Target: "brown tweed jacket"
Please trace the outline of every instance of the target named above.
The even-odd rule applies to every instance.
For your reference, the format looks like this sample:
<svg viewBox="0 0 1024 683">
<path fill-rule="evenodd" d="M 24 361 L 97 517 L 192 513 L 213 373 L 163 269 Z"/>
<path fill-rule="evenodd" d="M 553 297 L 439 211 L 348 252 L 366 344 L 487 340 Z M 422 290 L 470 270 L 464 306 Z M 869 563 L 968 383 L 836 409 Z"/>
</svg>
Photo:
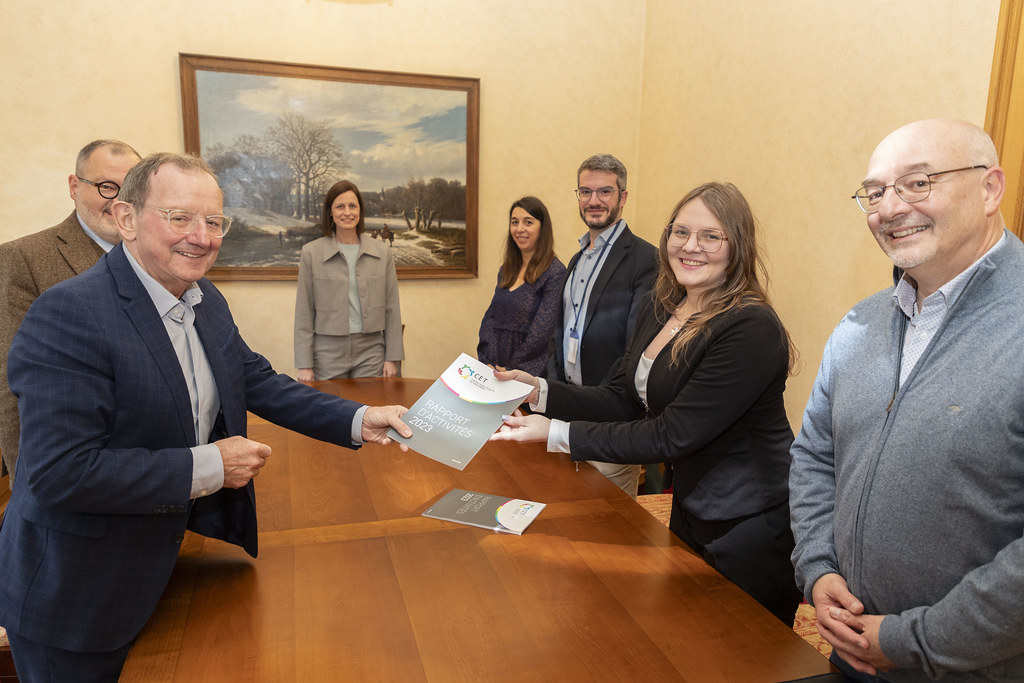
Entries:
<svg viewBox="0 0 1024 683">
<path fill-rule="evenodd" d="M 19 421 L 17 400 L 10 391 L 7 380 L 7 352 L 23 318 L 31 305 L 40 294 L 51 286 L 85 271 L 95 263 L 104 252 L 81 228 L 76 213 L 72 212 L 63 222 L 51 228 L 0 244 L 0 371 L 0 449 L 13 489 L 19 433 Z"/>
</svg>

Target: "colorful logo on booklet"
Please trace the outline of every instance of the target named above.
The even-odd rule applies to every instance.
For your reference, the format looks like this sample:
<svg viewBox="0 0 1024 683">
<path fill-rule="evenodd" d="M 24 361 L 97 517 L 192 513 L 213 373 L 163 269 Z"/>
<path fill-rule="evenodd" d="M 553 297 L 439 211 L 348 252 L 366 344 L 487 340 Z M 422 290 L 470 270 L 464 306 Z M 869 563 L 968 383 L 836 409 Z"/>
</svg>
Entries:
<svg viewBox="0 0 1024 683">
<path fill-rule="evenodd" d="M 465 401 L 481 404 L 493 404 L 520 400 L 528 394 L 532 387 L 517 381 L 499 381 L 494 377 L 492 368 L 465 354 L 461 354 L 459 358 L 446 369 L 439 379 L 447 387 Z"/>
<path fill-rule="evenodd" d="M 471 380 L 480 384 L 488 382 L 488 378 L 481 373 L 475 371 L 469 364 L 463 364 L 457 371 L 460 377 L 466 380 Z"/>
<path fill-rule="evenodd" d="M 495 518 L 499 525 L 516 533 L 521 533 L 544 508 L 545 504 L 518 499 L 512 499 L 499 506 L 495 512 Z"/>
</svg>

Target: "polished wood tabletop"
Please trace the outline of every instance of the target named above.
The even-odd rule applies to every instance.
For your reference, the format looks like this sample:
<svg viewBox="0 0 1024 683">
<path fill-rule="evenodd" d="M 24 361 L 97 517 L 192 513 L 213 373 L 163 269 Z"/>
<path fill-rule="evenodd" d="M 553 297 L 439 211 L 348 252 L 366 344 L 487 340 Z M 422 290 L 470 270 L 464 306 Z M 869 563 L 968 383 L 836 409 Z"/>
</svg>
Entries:
<svg viewBox="0 0 1024 683">
<path fill-rule="evenodd" d="M 249 437 L 270 445 L 274 452 L 256 480 L 260 556 L 255 560 L 235 546 L 189 534 L 164 597 L 129 656 L 121 681 L 478 681 L 507 679 L 584 681 L 785 681 L 830 671 L 827 660 L 735 586 L 705 564 L 645 510 L 587 464 L 576 465 L 565 455 L 546 453 L 541 444 L 488 443 L 462 472 L 410 451 L 370 444 L 356 451 L 318 442 L 250 416 Z M 423 517 L 423 510 L 453 487 L 547 503 L 547 507 L 521 537 Z M 321 390 L 371 404 L 412 404 L 431 382 L 411 379 L 359 379 L 316 383 Z"/>
</svg>

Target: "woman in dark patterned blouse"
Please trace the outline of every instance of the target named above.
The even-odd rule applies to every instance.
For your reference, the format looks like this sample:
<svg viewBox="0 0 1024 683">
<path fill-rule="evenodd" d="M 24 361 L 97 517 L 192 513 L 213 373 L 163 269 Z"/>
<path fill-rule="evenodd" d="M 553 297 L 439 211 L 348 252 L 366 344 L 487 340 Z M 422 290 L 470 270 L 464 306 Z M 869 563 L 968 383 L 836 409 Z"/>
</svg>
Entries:
<svg viewBox="0 0 1024 683">
<path fill-rule="evenodd" d="M 518 368 L 539 376 L 546 367 L 556 325 L 565 270 L 564 264 L 554 255 L 552 223 L 547 208 L 537 197 L 526 196 L 512 204 L 509 216 L 509 230 L 504 249 L 503 263 L 499 271 L 494 295 L 481 323 L 477 356 L 480 361 L 500 369 Z"/>
</svg>

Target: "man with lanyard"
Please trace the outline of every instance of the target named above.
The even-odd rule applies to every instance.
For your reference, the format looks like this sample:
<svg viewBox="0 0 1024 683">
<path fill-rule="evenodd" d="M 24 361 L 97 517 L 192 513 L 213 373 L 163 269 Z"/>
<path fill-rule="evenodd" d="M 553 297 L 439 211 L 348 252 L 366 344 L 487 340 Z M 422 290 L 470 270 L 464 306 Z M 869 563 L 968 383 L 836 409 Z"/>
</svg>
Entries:
<svg viewBox="0 0 1024 683">
<path fill-rule="evenodd" d="M 578 169 L 577 193 L 580 215 L 589 230 L 580 237 L 581 249 L 569 262 L 552 357 L 547 374 L 549 378 L 581 385 L 597 385 L 607 382 L 614 375 L 632 332 L 642 298 L 651 290 L 657 270 L 657 251 L 654 246 L 634 235 L 621 217 L 627 198 L 625 166 L 611 154 L 597 154 L 585 160 Z M 636 496 L 641 466 L 591 462 L 594 467 L 632 496 Z"/>
</svg>

